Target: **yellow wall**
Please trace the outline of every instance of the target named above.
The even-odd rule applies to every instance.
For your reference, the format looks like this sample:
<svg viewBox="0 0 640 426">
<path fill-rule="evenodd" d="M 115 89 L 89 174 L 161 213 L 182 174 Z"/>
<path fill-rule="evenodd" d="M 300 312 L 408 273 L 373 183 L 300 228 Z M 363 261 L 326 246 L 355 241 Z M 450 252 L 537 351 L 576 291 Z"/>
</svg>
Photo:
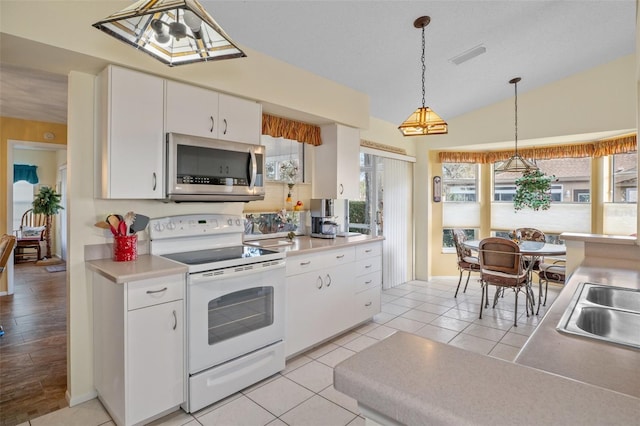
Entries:
<svg viewBox="0 0 640 426">
<path fill-rule="evenodd" d="M 636 85 L 635 66 L 635 55 L 629 55 L 608 63 L 533 90 L 518 95 L 518 111 L 519 141 L 524 145 L 534 143 L 536 138 L 576 135 L 617 130 L 635 130 L 637 120 L 635 89 Z M 435 151 L 460 149 L 469 150 L 491 150 L 493 145 L 508 143 L 507 148 L 513 144 L 513 98 L 489 106 L 449 120 L 449 134 L 416 138 L 416 156 L 414 201 L 416 205 L 415 227 L 416 243 L 416 279 L 426 279 L 435 275 L 456 275 L 456 269 L 442 269 L 440 265 L 456 265 L 441 253 L 441 206 L 434 206 L 431 197 L 431 178 L 442 170 L 430 153 Z M 481 234 L 488 237 L 490 214 L 490 197 L 484 201 Z M 481 183 L 482 196 L 490 196 L 490 172 L 483 171 Z M 593 188 L 598 194 L 602 192 L 601 188 Z M 505 81 L 505 90 L 509 90 L 509 85 Z M 430 188 L 424 191 L 425 184 Z"/>
<path fill-rule="evenodd" d="M 7 219 L 8 212 L 7 195 L 5 188 L 8 188 L 7 175 L 6 168 L 7 168 L 9 140 L 58 144 L 66 145 L 67 139 L 67 126 L 64 124 L 40 122 L 4 117 L 0 117 L 0 170 L 4 170 L 0 175 L 0 211 L 0 233 L 11 233 Z M 0 294 L 7 291 L 7 279 L 4 273 L 0 278 Z M 45 132 L 50 132 L 54 134 L 54 138 L 51 141 L 44 138 Z"/>
</svg>

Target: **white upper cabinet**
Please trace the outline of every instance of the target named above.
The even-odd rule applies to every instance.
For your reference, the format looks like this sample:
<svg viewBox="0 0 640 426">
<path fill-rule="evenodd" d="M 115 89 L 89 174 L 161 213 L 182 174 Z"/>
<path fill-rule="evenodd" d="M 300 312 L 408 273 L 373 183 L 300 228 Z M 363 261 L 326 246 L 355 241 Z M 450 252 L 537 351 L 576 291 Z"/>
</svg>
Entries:
<svg viewBox="0 0 640 426">
<path fill-rule="evenodd" d="M 164 80 L 157 77 L 115 66 L 108 66 L 96 79 L 97 101 L 98 137 L 96 149 L 96 196 L 101 198 L 124 199 L 159 199 L 164 197 L 163 177 L 164 115 Z"/>
<path fill-rule="evenodd" d="M 198 87 L 167 80 L 166 83 L 166 132 L 179 133 L 211 138 L 217 138 L 219 126 L 218 110 L 219 94 L 216 92 Z"/>
<path fill-rule="evenodd" d="M 360 129 L 353 128 L 338 124 L 321 125 L 322 145 L 314 147 L 315 161 L 313 187 L 313 198 L 347 199 L 359 199 L 360 165 L 359 157 L 360 147 Z"/>
<path fill-rule="evenodd" d="M 172 132 L 218 139 L 259 145 L 260 141 L 262 112 L 260 104 L 255 102 L 223 94 L 210 90 L 173 81 L 166 81 L 166 132 Z"/>
<path fill-rule="evenodd" d="M 218 138 L 224 140 L 260 145 L 260 137 L 262 130 L 262 109 L 260 104 L 255 102 L 223 94 L 219 94 L 219 119 Z"/>
</svg>

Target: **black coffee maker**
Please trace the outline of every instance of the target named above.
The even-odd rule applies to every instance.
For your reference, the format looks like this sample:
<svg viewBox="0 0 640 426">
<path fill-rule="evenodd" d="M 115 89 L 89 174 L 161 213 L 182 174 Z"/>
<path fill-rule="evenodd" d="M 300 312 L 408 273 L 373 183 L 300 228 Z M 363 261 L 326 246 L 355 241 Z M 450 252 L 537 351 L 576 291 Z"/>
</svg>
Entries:
<svg viewBox="0 0 640 426">
<path fill-rule="evenodd" d="M 335 221 L 336 217 L 334 214 L 334 199 L 310 199 L 311 227 L 311 237 L 320 238 L 335 238 L 338 230 L 338 223 Z"/>
</svg>

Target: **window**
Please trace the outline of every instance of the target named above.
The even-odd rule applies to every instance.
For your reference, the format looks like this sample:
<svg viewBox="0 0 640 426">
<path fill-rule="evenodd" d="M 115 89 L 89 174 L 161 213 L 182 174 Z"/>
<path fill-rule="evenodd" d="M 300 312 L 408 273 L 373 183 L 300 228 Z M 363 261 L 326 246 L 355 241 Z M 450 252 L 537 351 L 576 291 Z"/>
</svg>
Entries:
<svg viewBox="0 0 640 426">
<path fill-rule="evenodd" d="M 13 183 L 13 229 L 16 230 L 20 228 L 22 216 L 28 209 L 32 208 L 32 203 L 34 199 L 34 185 L 24 180 Z"/>
<path fill-rule="evenodd" d="M 294 140 L 281 138 L 276 138 L 266 135 L 261 135 L 261 143 L 265 148 L 267 156 L 265 161 L 266 171 L 266 181 L 287 181 L 286 173 L 293 167 L 297 168 L 297 175 L 295 181 L 297 183 L 304 182 L 304 144 Z"/>
<path fill-rule="evenodd" d="M 611 186 L 613 192 L 612 201 L 622 203 L 635 203 L 638 199 L 638 190 L 637 181 L 638 177 L 637 168 L 637 152 L 617 154 L 611 156 L 612 181 Z"/>
<path fill-rule="evenodd" d="M 477 202 L 477 186 L 478 165 L 473 163 L 442 163 L 442 178 L 443 200 L 451 202 Z"/>
<path fill-rule="evenodd" d="M 555 181 L 551 186 L 552 202 L 563 203 L 590 203 L 590 175 L 591 175 L 590 164 L 591 158 L 558 158 L 560 159 L 540 160 L 536 162 L 538 166 L 545 174 L 555 176 Z M 495 202 L 512 202 L 515 194 L 515 180 L 522 175 L 519 173 L 500 173 L 495 174 L 494 185 L 494 196 L 493 198 Z"/>
<path fill-rule="evenodd" d="M 452 228 L 443 229 L 443 241 L 442 243 L 443 249 L 454 249 L 455 247 L 453 236 Z M 462 229 L 466 236 L 467 240 L 473 240 L 477 239 L 476 236 L 476 229 Z"/>
</svg>

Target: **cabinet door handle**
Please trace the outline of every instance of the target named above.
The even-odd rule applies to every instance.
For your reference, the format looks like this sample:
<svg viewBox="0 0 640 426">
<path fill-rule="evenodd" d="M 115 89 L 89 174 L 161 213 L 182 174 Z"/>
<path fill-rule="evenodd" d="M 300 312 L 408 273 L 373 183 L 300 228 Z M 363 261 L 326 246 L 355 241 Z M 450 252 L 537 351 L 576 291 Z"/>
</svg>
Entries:
<svg viewBox="0 0 640 426">
<path fill-rule="evenodd" d="M 369 280 L 365 282 L 365 284 L 369 284 L 372 283 L 372 280 Z"/>
<path fill-rule="evenodd" d="M 173 330 L 176 330 L 177 326 L 177 315 L 175 310 L 173 310 L 174 323 Z"/>
<path fill-rule="evenodd" d="M 152 190 L 155 191 L 157 186 L 157 177 L 156 172 L 153 172 L 152 177 L 153 178 L 152 181 L 153 183 Z"/>
<path fill-rule="evenodd" d="M 226 119 L 223 119 L 224 127 L 224 129 L 223 134 L 225 135 L 227 134 L 228 124 Z"/>
<path fill-rule="evenodd" d="M 316 283 L 316 287 L 319 289 L 321 289 L 323 285 L 323 282 L 321 276 L 318 276 Z"/>
<path fill-rule="evenodd" d="M 213 132 L 214 128 L 214 120 L 213 116 L 210 116 L 211 125 L 210 130 L 211 134 Z"/>
<path fill-rule="evenodd" d="M 165 291 L 169 288 L 165 287 L 164 288 L 157 290 L 147 290 L 146 292 L 147 294 L 151 294 L 160 293 Z"/>
<path fill-rule="evenodd" d="M 332 280 L 329 274 L 327 274 L 326 277 L 327 282 L 326 287 L 329 287 L 331 285 L 332 281 Z"/>
<path fill-rule="evenodd" d="M 365 303 L 365 305 L 363 306 L 368 307 L 372 305 L 372 304 L 371 300 L 370 302 Z"/>
<path fill-rule="evenodd" d="M 308 262 L 300 262 L 300 266 L 305 266 L 311 264 L 311 261 L 306 261 Z"/>
<path fill-rule="evenodd" d="M 369 253 L 372 252 L 372 249 L 369 249 L 365 250 L 365 253 Z"/>
<path fill-rule="evenodd" d="M 341 259 L 344 258 L 345 255 L 344 254 L 342 255 L 337 255 L 336 257 L 337 259 Z"/>
<path fill-rule="evenodd" d="M 339 184 L 339 194 L 342 195 L 344 191 L 344 188 L 343 184 Z"/>
<path fill-rule="evenodd" d="M 372 267 L 371 263 L 370 265 L 365 265 L 365 269 L 371 268 Z"/>
</svg>

